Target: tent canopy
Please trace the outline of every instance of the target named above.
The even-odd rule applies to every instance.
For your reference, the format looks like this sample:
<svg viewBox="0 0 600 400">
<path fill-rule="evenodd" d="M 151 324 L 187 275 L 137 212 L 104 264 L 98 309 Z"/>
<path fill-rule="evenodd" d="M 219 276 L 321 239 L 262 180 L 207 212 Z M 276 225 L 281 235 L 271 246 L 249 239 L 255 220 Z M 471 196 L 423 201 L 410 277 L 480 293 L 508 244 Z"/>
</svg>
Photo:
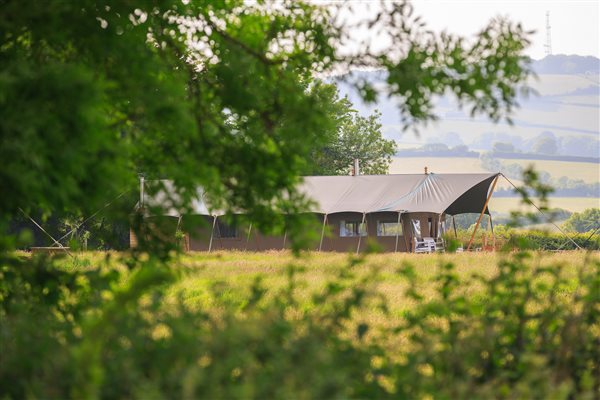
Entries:
<svg viewBox="0 0 600 400">
<path fill-rule="evenodd" d="M 305 178 L 300 190 L 318 204 L 313 211 L 325 214 L 341 212 L 351 212 L 368 213 L 388 211 L 403 212 L 429 212 L 439 214 L 446 212 L 453 214 L 470 212 L 479 213 L 485 204 L 490 186 L 497 174 L 416 174 L 412 175 L 374 175 L 352 176 L 313 176 Z"/>
<path fill-rule="evenodd" d="M 314 206 L 310 211 L 323 214 L 345 212 L 372 213 L 377 212 L 428 212 L 440 214 L 480 213 L 484 207 L 490 187 L 498 173 L 476 174 L 431 174 L 370 175 L 356 176 L 307 176 L 299 187 L 299 191 L 314 202 Z M 164 206 L 164 215 L 177 216 L 181 214 L 171 203 L 176 203 L 172 182 L 163 180 L 164 191 L 171 192 L 170 196 L 163 192 L 145 196 L 145 203 L 150 206 Z M 204 192 L 199 188 L 197 198 L 192 205 L 193 214 L 202 215 L 222 215 L 223 211 L 213 210 L 205 200 Z"/>
</svg>

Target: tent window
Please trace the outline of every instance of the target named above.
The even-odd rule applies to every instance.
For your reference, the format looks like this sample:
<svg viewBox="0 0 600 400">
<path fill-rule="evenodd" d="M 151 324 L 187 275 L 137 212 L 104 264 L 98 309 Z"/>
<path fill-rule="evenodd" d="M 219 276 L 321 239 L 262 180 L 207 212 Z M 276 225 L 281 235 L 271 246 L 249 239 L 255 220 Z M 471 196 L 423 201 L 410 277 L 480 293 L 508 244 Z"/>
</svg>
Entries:
<svg viewBox="0 0 600 400">
<path fill-rule="evenodd" d="M 415 237 L 421 237 L 421 227 L 420 220 L 418 219 L 412 219 L 411 222 L 412 222 L 413 232 Z"/>
<path fill-rule="evenodd" d="M 340 237 L 367 236 L 366 228 L 366 224 L 359 221 L 340 221 Z"/>
<path fill-rule="evenodd" d="M 377 236 L 394 236 L 399 235 L 399 236 L 403 235 L 402 224 L 400 224 L 396 221 L 377 221 Z"/>
<path fill-rule="evenodd" d="M 228 224 L 220 220 L 217 220 L 217 224 L 218 228 L 217 233 L 218 233 L 218 237 L 223 238 L 236 238 L 240 237 L 239 234 L 236 224 Z"/>
</svg>

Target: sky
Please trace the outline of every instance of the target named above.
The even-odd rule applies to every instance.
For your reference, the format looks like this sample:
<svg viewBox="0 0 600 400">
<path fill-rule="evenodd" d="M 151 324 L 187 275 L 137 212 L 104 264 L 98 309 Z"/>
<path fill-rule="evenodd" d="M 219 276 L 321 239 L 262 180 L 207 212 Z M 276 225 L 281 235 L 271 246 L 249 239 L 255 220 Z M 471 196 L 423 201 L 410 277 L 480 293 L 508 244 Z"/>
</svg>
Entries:
<svg viewBox="0 0 600 400">
<path fill-rule="evenodd" d="M 535 59 L 539 59 L 545 56 L 544 45 L 546 41 L 546 12 L 550 11 L 551 39 L 552 54 L 575 54 L 584 56 L 591 55 L 600 58 L 600 0 L 574 0 L 566 1 L 532 0 L 524 1 L 506 0 L 502 1 L 486 0 L 417 0 L 413 2 L 415 13 L 421 15 L 431 28 L 437 31 L 445 29 L 453 33 L 464 35 L 473 35 L 484 26 L 485 22 L 498 15 L 504 15 L 516 22 L 521 22 L 525 29 L 537 31 L 532 37 L 532 44 L 527 51 L 528 55 Z"/>
<path fill-rule="evenodd" d="M 546 12 L 550 11 L 551 39 L 552 54 L 573 54 L 585 56 L 591 55 L 600 58 L 600 0 L 506 0 L 502 1 L 492 0 L 413 0 L 414 14 L 421 16 L 426 23 L 428 28 L 439 32 L 443 30 L 463 36 L 472 36 L 486 26 L 488 21 L 496 16 L 508 16 L 512 21 L 521 23 L 526 30 L 536 31 L 531 37 L 532 43 L 525 53 L 536 60 L 545 57 L 546 29 Z M 343 11 L 348 11 L 350 21 L 360 19 L 379 7 L 377 1 L 357 0 L 344 1 L 316 0 L 316 2 L 334 3 L 341 7 Z M 371 31 L 365 30 L 355 32 L 354 37 L 360 39 L 368 38 L 377 40 Z"/>
</svg>

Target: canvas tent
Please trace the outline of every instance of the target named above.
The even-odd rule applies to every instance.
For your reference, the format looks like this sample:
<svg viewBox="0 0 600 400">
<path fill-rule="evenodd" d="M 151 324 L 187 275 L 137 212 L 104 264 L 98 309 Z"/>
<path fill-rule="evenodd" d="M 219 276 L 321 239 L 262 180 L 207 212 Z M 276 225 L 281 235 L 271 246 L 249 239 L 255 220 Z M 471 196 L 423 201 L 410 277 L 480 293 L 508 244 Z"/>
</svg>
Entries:
<svg viewBox="0 0 600 400">
<path fill-rule="evenodd" d="M 473 174 L 432 174 L 367 175 L 357 176 L 315 176 L 305 177 L 298 190 L 314 202 L 313 208 L 306 212 L 312 212 L 323 223 L 323 233 L 328 226 L 330 234 L 321 237 L 318 249 L 339 251 L 364 248 L 366 236 L 375 238 L 386 249 L 392 251 L 415 251 L 415 240 L 425 237 L 437 238 L 445 228 L 443 224 L 446 215 L 454 215 L 464 213 L 489 213 L 487 206 L 493 185 L 499 173 Z M 140 201 L 146 207 L 161 206 L 164 215 L 180 219 L 191 215 L 204 216 L 208 222 L 204 228 L 212 231 L 197 235 L 198 239 L 192 239 L 189 246 L 190 250 L 209 250 L 217 248 L 230 248 L 260 250 L 270 248 L 281 248 L 285 246 L 286 238 L 260 236 L 260 232 L 254 232 L 250 241 L 250 232 L 238 232 L 216 220 L 223 215 L 222 211 L 211 209 L 200 188 L 187 212 L 178 211 L 171 181 L 161 181 L 163 189 L 152 195 L 145 194 Z"/>
</svg>

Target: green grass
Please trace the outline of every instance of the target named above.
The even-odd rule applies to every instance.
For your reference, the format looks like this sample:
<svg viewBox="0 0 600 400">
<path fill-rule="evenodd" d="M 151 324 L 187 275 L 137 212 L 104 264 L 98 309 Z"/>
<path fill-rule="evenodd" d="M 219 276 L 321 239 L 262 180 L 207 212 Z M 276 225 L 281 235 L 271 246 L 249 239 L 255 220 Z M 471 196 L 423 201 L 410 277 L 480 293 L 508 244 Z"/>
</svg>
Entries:
<svg viewBox="0 0 600 400">
<path fill-rule="evenodd" d="M 169 290 L 172 299 L 179 298 L 190 308 L 209 309 L 218 314 L 223 307 L 243 308 L 250 296 L 253 283 L 259 278 L 267 291 L 267 298 L 284 289 L 288 283 L 287 271 L 292 265 L 300 270 L 295 279 L 299 282 L 298 297 L 305 302 L 305 307 L 311 307 L 311 295 L 322 292 L 328 283 L 335 280 L 340 268 L 353 259 L 354 255 L 341 253 L 311 252 L 296 258 L 290 251 L 251 252 L 228 251 L 208 253 L 194 252 L 182 255 L 173 261 L 173 266 L 181 272 L 181 277 Z M 398 315 L 414 303 L 405 294 L 407 287 L 405 282 L 396 271 L 405 264 L 414 265 L 423 293 L 433 295 L 438 284 L 432 280 L 443 264 L 453 262 L 460 280 L 465 280 L 475 272 L 489 279 L 498 273 L 498 262 L 510 255 L 498 252 L 473 252 L 451 254 L 413 254 L 399 253 L 373 254 L 366 257 L 365 263 L 357 267 L 357 275 L 366 274 L 373 269 L 378 269 L 379 276 L 376 291 L 387 300 L 392 314 Z M 575 279 L 578 266 L 583 265 L 587 257 L 597 258 L 599 254 L 577 251 L 563 252 L 542 252 L 534 253 L 538 263 L 546 265 L 571 265 L 564 273 Z M 121 261 L 125 254 L 114 252 L 88 252 L 77 255 L 75 259 L 64 258 L 64 265 L 68 268 L 91 268 L 109 257 L 108 268 L 123 268 Z M 373 306 L 367 312 L 356 317 L 362 320 L 377 324 L 391 322 L 384 320 L 384 315 Z M 479 288 L 475 286 L 462 287 L 466 294 L 476 296 Z"/>
</svg>

